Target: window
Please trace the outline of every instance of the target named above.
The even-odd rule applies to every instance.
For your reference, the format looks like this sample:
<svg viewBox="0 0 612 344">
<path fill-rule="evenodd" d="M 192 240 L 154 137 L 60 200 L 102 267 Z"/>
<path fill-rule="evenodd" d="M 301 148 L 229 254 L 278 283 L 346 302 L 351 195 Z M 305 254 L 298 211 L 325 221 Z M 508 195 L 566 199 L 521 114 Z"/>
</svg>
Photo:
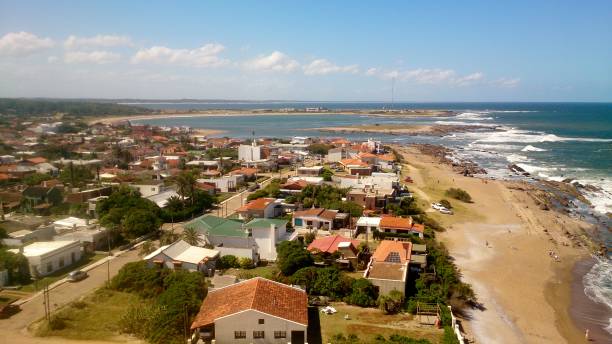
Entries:
<svg viewBox="0 0 612 344">
<path fill-rule="evenodd" d="M 235 339 L 245 339 L 246 337 L 246 331 L 235 331 L 234 333 Z"/>
<path fill-rule="evenodd" d="M 259 339 L 264 338 L 264 331 L 253 331 L 253 338 L 255 339 Z"/>
<path fill-rule="evenodd" d="M 51 272 L 53 269 L 53 267 L 52 262 L 48 262 L 47 265 L 47 272 Z"/>
<path fill-rule="evenodd" d="M 306 220 L 306 224 L 309 226 L 312 226 L 313 222 L 313 221 L 308 220 L 307 222 Z"/>
<path fill-rule="evenodd" d="M 294 219 L 295 226 L 302 226 L 302 220 L 303 219 L 298 218 Z"/>
<path fill-rule="evenodd" d="M 286 331 L 274 331 L 274 338 L 277 339 L 286 338 L 287 336 L 287 335 Z"/>
<path fill-rule="evenodd" d="M 64 258 L 65 257 L 61 257 L 59 260 L 59 267 L 63 267 L 65 263 Z"/>
<path fill-rule="evenodd" d="M 264 322 L 264 319 L 258 319 L 258 324 L 264 324 L 265 320 Z"/>
</svg>

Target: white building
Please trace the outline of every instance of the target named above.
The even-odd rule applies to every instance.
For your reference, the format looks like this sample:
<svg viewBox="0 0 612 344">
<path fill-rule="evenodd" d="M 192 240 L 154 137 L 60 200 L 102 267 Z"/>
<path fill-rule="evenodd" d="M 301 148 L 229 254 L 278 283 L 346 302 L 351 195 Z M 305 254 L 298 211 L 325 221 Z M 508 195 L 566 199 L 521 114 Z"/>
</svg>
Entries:
<svg viewBox="0 0 612 344">
<path fill-rule="evenodd" d="M 250 145 L 240 145 L 238 151 L 238 158 L 239 160 L 248 162 L 257 161 L 261 160 L 261 147 L 257 145 L 255 141 Z"/>
<path fill-rule="evenodd" d="M 65 267 L 69 266 L 79 261 L 82 256 L 81 244 L 77 241 L 46 241 L 44 242 L 36 242 L 22 248 L 23 254 L 28 260 L 30 267 L 30 271 L 37 271 L 38 275 L 43 276 L 50 274 Z"/>
<path fill-rule="evenodd" d="M 217 344 L 238 343 L 280 343 L 304 344 L 307 338 L 308 318 L 308 297 L 304 290 L 259 277 L 248 280 L 210 291 L 203 302 L 200 311 L 191 326 L 191 330 L 196 330 L 200 339 L 207 343 L 214 339 Z"/>
<path fill-rule="evenodd" d="M 244 176 L 241 174 L 233 174 L 235 175 L 223 176 L 218 178 L 198 179 L 197 182 L 200 183 L 207 183 L 214 184 L 216 189 L 222 192 L 228 192 L 233 191 L 237 188 L 240 183 L 244 182 Z"/>
<path fill-rule="evenodd" d="M 210 276 L 214 273 L 215 265 L 220 253 L 219 251 L 213 250 L 191 245 L 183 240 L 179 240 L 172 244 L 163 246 L 143 258 L 151 268 L 156 265 L 164 266 L 171 269 L 181 269 L 191 271 L 200 271 Z"/>
<path fill-rule="evenodd" d="M 129 185 L 133 188 L 139 191 L 142 197 L 146 198 L 150 196 L 159 194 L 162 190 L 164 186 L 162 180 L 147 180 L 149 181 L 144 181 Z"/>
</svg>

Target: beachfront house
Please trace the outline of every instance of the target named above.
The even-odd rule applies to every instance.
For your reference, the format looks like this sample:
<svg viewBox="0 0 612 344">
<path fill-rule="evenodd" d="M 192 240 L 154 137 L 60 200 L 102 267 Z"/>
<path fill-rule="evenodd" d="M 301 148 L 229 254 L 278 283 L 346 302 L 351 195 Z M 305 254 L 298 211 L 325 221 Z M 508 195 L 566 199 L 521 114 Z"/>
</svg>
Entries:
<svg viewBox="0 0 612 344">
<path fill-rule="evenodd" d="M 27 258 L 30 270 L 33 275 L 44 276 L 74 264 L 80 260 L 82 256 L 81 244 L 77 241 L 43 241 L 30 244 L 19 249 L 10 250 L 15 253 L 21 252 Z"/>
<path fill-rule="evenodd" d="M 411 258 L 412 246 L 412 242 L 407 242 L 386 240 L 382 240 L 372 256 L 364 274 L 364 278 L 367 278 L 373 284 L 378 287 L 380 294 L 387 294 L 393 290 L 396 290 L 404 294 L 406 290 L 406 283 L 409 272 L 409 266 Z"/>
<path fill-rule="evenodd" d="M 240 219 L 263 218 L 271 218 L 276 217 L 281 215 L 282 210 L 281 201 L 273 198 L 258 198 L 247 203 L 236 210 L 237 215 Z"/>
<path fill-rule="evenodd" d="M 320 229 L 328 231 L 334 229 L 334 221 L 338 213 L 338 210 L 330 210 L 322 208 L 313 208 L 294 212 L 292 220 L 293 227 L 297 230 L 315 231 Z"/>
</svg>

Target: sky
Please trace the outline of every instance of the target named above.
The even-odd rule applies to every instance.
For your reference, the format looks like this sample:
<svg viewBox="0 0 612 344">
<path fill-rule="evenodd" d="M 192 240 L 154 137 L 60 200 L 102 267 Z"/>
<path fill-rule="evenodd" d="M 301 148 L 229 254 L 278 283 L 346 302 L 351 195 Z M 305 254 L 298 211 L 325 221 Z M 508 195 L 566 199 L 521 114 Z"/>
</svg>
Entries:
<svg viewBox="0 0 612 344">
<path fill-rule="evenodd" d="M 115 98 L 168 99 L 186 98 L 209 99 L 356 101 L 436 101 L 612 101 L 612 1 L 383 1 L 54 1 L 0 1 L 0 97 Z"/>
</svg>

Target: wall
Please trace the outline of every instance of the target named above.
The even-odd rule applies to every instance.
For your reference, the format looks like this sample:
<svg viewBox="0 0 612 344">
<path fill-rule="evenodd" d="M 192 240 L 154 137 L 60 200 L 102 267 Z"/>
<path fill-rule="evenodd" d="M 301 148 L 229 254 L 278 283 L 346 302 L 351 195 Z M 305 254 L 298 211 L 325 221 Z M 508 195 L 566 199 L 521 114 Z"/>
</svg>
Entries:
<svg viewBox="0 0 612 344">
<path fill-rule="evenodd" d="M 304 331 L 304 339 L 306 335 L 307 326 L 272 316 L 253 310 L 249 310 L 215 320 L 215 338 L 217 344 L 236 343 L 251 343 L 255 344 L 262 343 L 281 343 L 285 344 L 291 341 L 291 331 Z M 246 331 L 246 339 L 235 339 L 234 335 L 234 331 Z M 265 331 L 265 338 L 261 339 L 253 339 L 253 331 Z M 286 331 L 287 338 L 274 339 L 274 331 Z M 264 319 L 264 324 L 258 324 L 258 319 Z"/>
<path fill-rule="evenodd" d="M 28 257 L 28 261 L 32 271 L 35 267 L 41 277 L 52 273 L 60 269 L 62 269 L 72 265 L 80 260 L 82 257 L 81 245 L 78 241 L 74 244 L 63 248 L 54 252 L 42 256 Z M 47 271 L 47 267 L 50 262 L 52 267 L 51 271 Z M 64 260 L 64 265 L 60 267 L 60 261 L 62 257 Z M 73 263 L 72 259 L 72 252 L 74 252 L 75 259 Z"/>
</svg>

